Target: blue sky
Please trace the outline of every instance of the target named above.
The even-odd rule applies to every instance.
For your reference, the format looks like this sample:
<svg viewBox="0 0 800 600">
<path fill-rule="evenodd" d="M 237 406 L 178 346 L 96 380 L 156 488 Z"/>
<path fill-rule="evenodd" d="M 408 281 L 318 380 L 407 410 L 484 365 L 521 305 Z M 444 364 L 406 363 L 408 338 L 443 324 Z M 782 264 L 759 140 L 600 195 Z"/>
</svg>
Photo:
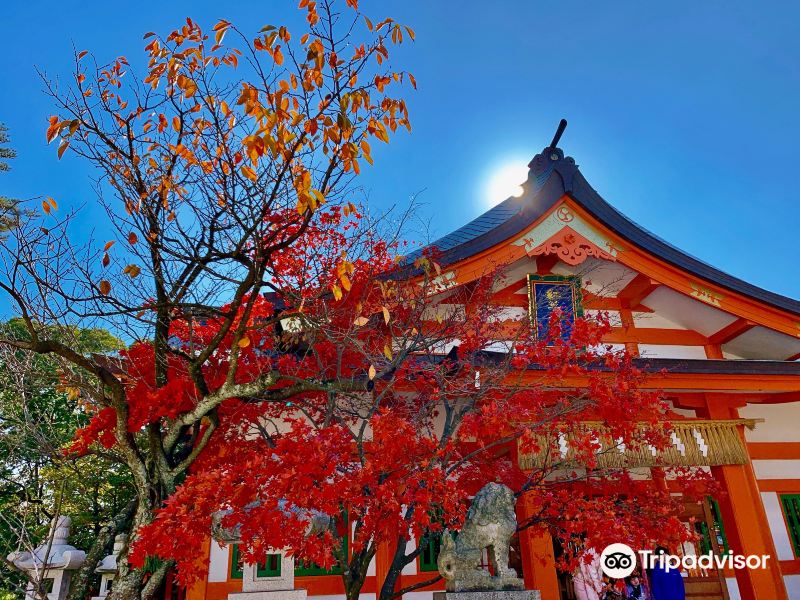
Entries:
<svg viewBox="0 0 800 600">
<path fill-rule="evenodd" d="M 417 30 L 417 43 L 403 49 L 398 61 L 416 75 L 420 90 L 410 97 L 413 130 L 376 154 L 376 167 L 365 174 L 362 181 L 375 205 L 405 204 L 411 195 L 422 190 L 420 216 L 429 220 L 435 234 L 446 234 L 488 208 L 487 183 L 494 171 L 510 163 L 523 164 L 548 143 L 561 116 L 571 122 L 560 144 L 604 198 L 632 219 L 683 250 L 752 283 L 795 298 L 800 297 L 797 263 L 798 195 L 792 174 L 798 165 L 800 128 L 800 4 L 717 1 L 660 3 L 635 1 L 590 2 L 395 0 L 361 1 L 370 13 L 391 15 Z M 99 219 L 90 209 L 93 194 L 88 166 L 68 156 L 60 163 L 44 139 L 47 116 L 53 112 L 34 67 L 55 75 L 69 73 L 73 44 L 106 60 L 121 54 L 141 64 L 144 31 L 167 32 L 189 15 L 207 26 L 223 17 L 255 32 L 264 24 L 298 24 L 294 0 L 211 2 L 205 0 L 131 3 L 13 0 L 0 5 L 3 50 L 0 54 L 0 120 L 9 126 L 19 155 L 9 175 L 0 175 L 0 193 L 15 197 L 54 196 L 62 206 L 88 204 L 82 223 L 88 229 Z"/>
</svg>

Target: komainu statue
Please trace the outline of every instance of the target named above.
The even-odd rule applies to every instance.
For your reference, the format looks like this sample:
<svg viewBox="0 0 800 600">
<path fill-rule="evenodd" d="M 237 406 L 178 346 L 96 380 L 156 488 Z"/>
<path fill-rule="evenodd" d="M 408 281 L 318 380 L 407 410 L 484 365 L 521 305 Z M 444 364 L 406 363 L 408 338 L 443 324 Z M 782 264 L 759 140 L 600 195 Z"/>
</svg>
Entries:
<svg viewBox="0 0 800 600">
<path fill-rule="evenodd" d="M 508 566 L 510 539 L 516 531 L 515 500 L 513 493 L 507 486 L 495 483 L 488 483 L 474 497 L 463 526 L 455 539 L 446 530 L 443 535 L 441 549 L 438 559 L 438 569 L 446 581 L 446 590 L 452 592 L 473 591 L 524 590 L 524 582 L 517 577 L 516 571 Z M 481 567 L 483 550 L 487 550 L 491 572 Z"/>
</svg>

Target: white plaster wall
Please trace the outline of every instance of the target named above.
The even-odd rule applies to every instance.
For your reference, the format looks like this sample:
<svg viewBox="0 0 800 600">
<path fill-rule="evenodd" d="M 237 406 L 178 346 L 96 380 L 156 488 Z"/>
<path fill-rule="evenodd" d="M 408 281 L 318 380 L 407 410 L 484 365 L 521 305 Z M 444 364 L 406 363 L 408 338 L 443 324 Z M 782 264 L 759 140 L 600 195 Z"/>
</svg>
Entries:
<svg viewBox="0 0 800 600">
<path fill-rule="evenodd" d="M 749 404 L 738 411 L 742 418 L 760 418 L 765 419 L 765 423 L 758 423 L 754 430 L 745 429 L 746 440 L 750 442 L 800 442 L 800 428 L 798 424 L 800 420 L 800 401 L 780 404 Z"/>
<path fill-rule="evenodd" d="M 794 555 L 779 499 L 778 494 L 774 492 L 761 492 L 762 503 L 765 509 L 768 522 L 777 554 L 777 560 L 790 560 L 794 559 Z"/>
<path fill-rule="evenodd" d="M 755 474 L 757 479 L 800 479 L 800 460 L 792 459 L 794 460 L 753 460 L 752 462 Z"/>
<path fill-rule="evenodd" d="M 673 406 L 672 411 L 680 415 L 684 416 L 688 418 L 696 418 L 696 409 L 689 409 L 677 408 Z"/>
<path fill-rule="evenodd" d="M 638 312 L 633 312 L 632 314 L 635 327 L 640 328 L 651 328 L 670 329 L 685 330 L 687 328 L 670 320 L 658 313 Z"/>
<path fill-rule="evenodd" d="M 729 595 L 729 600 L 741 600 L 740 592 L 738 587 L 738 583 L 735 577 L 726 577 L 725 580 Z"/>
<path fill-rule="evenodd" d="M 520 320 L 528 318 L 528 309 L 525 307 L 513 307 L 506 306 L 495 313 L 489 316 L 489 322 L 495 322 L 507 320 Z"/>
<path fill-rule="evenodd" d="M 413 593 L 404 594 L 403 597 L 404 600 L 432 600 L 433 596 L 433 592 L 411 592 Z"/>
<path fill-rule="evenodd" d="M 208 582 L 224 582 L 228 580 L 228 569 L 229 545 L 220 546 L 217 542 L 212 540 L 210 546 L 209 571 Z"/>
<path fill-rule="evenodd" d="M 651 344 L 639 344 L 639 350 L 642 357 L 649 358 L 671 358 L 694 359 L 706 359 L 705 349 L 701 346 L 662 345 Z"/>
<path fill-rule="evenodd" d="M 613 344 L 604 344 L 597 346 L 592 346 L 590 351 L 594 352 L 598 355 L 602 355 L 606 353 L 606 348 L 610 347 L 611 352 L 619 352 L 625 350 L 625 345 L 612 343 Z"/>
<path fill-rule="evenodd" d="M 787 591 L 789 600 L 800 600 L 800 575 L 789 575 L 784 577 L 784 581 Z"/>
<path fill-rule="evenodd" d="M 404 575 L 412 575 L 417 574 L 417 562 L 416 560 L 404 566 L 401 572 Z M 412 536 L 408 542 L 407 546 L 406 555 L 416 550 L 417 546 L 415 538 Z"/>
<path fill-rule="evenodd" d="M 622 323 L 620 313 L 617 311 L 601 311 L 591 309 L 593 310 L 585 310 L 584 315 L 589 319 L 596 320 L 601 312 L 608 316 L 610 326 L 615 327 L 621 327 Z"/>
</svg>

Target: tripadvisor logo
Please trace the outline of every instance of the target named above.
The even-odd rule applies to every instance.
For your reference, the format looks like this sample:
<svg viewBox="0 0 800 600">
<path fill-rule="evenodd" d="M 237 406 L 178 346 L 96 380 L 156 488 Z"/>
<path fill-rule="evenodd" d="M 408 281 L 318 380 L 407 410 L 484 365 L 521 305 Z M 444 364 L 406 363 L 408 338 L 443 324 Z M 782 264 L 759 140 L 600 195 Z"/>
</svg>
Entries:
<svg viewBox="0 0 800 600">
<path fill-rule="evenodd" d="M 720 555 L 711 554 L 678 556 L 665 553 L 655 553 L 649 550 L 639 550 L 639 554 L 644 568 L 650 570 L 657 566 L 667 571 L 674 569 L 692 570 L 697 568 L 704 569 L 716 568 L 721 569 L 759 569 L 766 568 L 770 555 L 737 555 L 730 551 Z M 607 576 L 614 579 L 622 579 L 630 576 L 637 567 L 636 552 L 626 544 L 620 543 L 613 543 L 606 547 L 600 555 L 600 564 L 602 572 Z"/>
<path fill-rule="evenodd" d="M 622 543 L 615 543 L 606 547 L 601 554 L 600 559 L 600 565 L 603 572 L 606 576 L 616 579 L 622 579 L 631 575 L 636 566 L 636 554 L 630 547 Z"/>
</svg>

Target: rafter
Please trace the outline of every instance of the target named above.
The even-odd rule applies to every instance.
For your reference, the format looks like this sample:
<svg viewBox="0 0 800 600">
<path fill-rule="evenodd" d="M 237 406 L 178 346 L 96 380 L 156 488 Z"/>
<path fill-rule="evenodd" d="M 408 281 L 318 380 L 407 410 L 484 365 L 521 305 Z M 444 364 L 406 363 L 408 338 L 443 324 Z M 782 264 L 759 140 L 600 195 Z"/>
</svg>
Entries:
<svg viewBox="0 0 800 600">
<path fill-rule="evenodd" d="M 659 328 L 634 328 L 616 327 L 603 336 L 603 343 L 634 343 L 661 345 L 698 346 L 704 346 L 708 343 L 708 339 L 698 332 L 691 330 L 665 329 Z"/>
<path fill-rule="evenodd" d="M 720 345 L 728 343 L 739 336 L 756 326 L 756 324 L 748 320 L 742 318 L 738 318 L 709 337 L 709 343 L 713 345 Z"/>
<path fill-rule="evenodd" d="M 660 283 L 643 274 L 637 274 L 617 295 L 623 308 L 633 308 L 637 306 L 660 285 Z"/>
</svg>

